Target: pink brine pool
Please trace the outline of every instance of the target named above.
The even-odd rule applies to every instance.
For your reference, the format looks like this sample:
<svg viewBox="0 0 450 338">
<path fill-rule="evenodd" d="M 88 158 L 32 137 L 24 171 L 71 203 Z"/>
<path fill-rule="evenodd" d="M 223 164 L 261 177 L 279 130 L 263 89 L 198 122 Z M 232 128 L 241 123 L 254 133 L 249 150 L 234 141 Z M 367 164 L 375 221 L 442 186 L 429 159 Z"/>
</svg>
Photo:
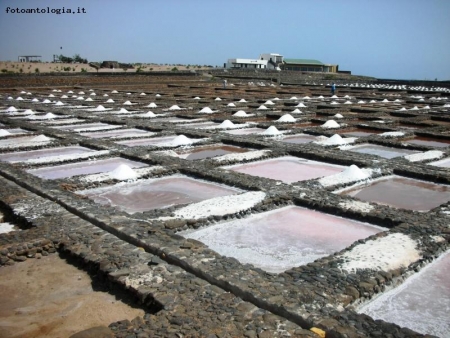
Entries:
<svg viewBox="0 0 450 338">
<path fill-rule="evenodd" d="M 423 334 L 429 334 L 440 337 L 450 337 L 450 331 L 449 309 L 450 303 L 450 277 L 448 273 L 450 270 L 450 253 L 448 252 L 436 261 L 432 263 L 421 271 L 408 279 L 400 286 L 382 295 L 360 309 L 359 312 L 366 314 L 374 318 L 394 323 L 403 327 L 407 327 Z"/>
<path fill-rule="evenodd" d="M 65 155 L 72 155 L 81 154 L 89 152 L 95 152 L 94 150 L 87 148 L 79 146 L 72 146 L 68 147 L 50 148 L 45 149 L 30 151 L 26 151 L 0 154 L 0 161 L 11 162 L 16 162 L 25 161 L 31 159 L 36 159 L 46 157 Z"/>
<path fill-rule="evenodd" d="M 360 186 L 340 191 L 339 193 L 343 195 L 348 195 L 366 201 L 393 206 L 394 207 L 420 211 L 427 211 L 440 205 L 450 200 L 450 186 L 436 184 L 428 182 L 411 179 L 398 176 L 393 176 L 375 181 L 369 185 Z"/>
<path fill-rule="evenodd" d="M 201 180 L 199 180 L 180 175 L 157 179 L 152 179 L 124 185 L 124 184 L 76 192 L 79 194 L 85 195 L 99 204 L 113 206 L 130 214 L 140 212 L 161 208 L 167 208 L 176 205 L 197 202 L 216 197 L 230 195 L 242 192 L 242 190 Z"/>
<path fill-rule="evenodd" d="M 255 176 L 263 177 L 282 181 L 285 183 L 290 183 L 323 177 L 338 173 L 344 170 L 345 168 L 341 166 L 289 156 L 243 164 L 236 165 L 225 167 L 230 170 Z"/>
<path fill-rule="evenodd" d="M 233 257 L 245 264 L 249 263 L 268 272 L 280 273 L 293 267 L 300 266 L 343 249 L 356 241 L 370 236 L 386 229 L 363 223 L 295 206 L 290 206 L 284 208 L 255 215 L 242 219 L 214 225 L 198 230 L 192 230 L 180 233 L 184 237 L 196 239 L 206 244 L 212 249 L 225 256 Z"/>
<path fill-rule="evenodd" d="M 62 165 L 47 167 L 36 169 L 27 170 L 27 172 L 36 176 L 46 179 L 57 179 L 70 177 L 79 175 L 83 175 L 107 172 L 113 171 L 119 166 L 123 164 L 133 168 L 137 168 L 147 166 L 145 163 L 134 161 L 118 157 L 109 159 L 86 161 Z"/>
</svg>

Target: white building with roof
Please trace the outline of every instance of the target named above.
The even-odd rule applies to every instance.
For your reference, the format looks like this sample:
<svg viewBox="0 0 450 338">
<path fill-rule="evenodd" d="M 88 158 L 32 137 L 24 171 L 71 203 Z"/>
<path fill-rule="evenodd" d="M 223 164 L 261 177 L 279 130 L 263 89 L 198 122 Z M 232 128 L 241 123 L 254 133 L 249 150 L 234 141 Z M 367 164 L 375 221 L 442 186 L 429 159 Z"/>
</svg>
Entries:
<svg viewBox="0 0 450 338">
<path fill-rule="evenodd" d="M 279 54 L 273 53 L 265 53 L 260 55 L 259 59 L 248 59 L 238 58 L 228 59 L 228 60 L 224 67 L 230 69 L 270 69 L 274 70 L 275 69 L 279 70 L 279 66 L 283 61 L 283 56 Z"/>
</svg>

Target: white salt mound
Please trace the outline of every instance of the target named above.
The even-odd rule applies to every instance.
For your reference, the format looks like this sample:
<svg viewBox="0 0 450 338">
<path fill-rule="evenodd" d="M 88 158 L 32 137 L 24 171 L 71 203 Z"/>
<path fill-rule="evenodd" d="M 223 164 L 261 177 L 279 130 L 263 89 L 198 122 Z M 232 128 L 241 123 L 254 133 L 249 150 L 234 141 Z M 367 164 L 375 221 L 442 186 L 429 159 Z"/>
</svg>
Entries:
<svg viewBox="0 0 450 338">
<path fill-rule="evenodd" d="M 0 129 L 0 136 L 4 136 L 11 135 L 11 133 L 4 129 Z"/>
<path fill-rule="evenodd" d="M 45 103 L 51 103 L 51 101 L 47 99 L 46 99 L 42 102 Z"/>
<path fill-rule="evenodd" d="M 324 128 L 328 128 L 331 129 L 336 128 L 340 128 L 340 126 L 336 121 L 332 120 L 329 120 L 320 127 Z"/>
<path fill-rule="evenodd" d="M 123 164 L 121 164 L 115 169 L 109 173 L 110 177 L 117 180 L 124 180 L 137 179 L 137 177 L 138 177 L 136 173 L 132 168 L 127 165 Z"/>
<path fill-rule="evenodd" d="M 237 106 L 233 103 L 230 103 L 226 105 L 229 107 L 235 107 Z"/>
<path fill-rule="evenodd" d="M 301 102 L 295 107 L 305 108 L 307 106 L 305 105 Z"/>
<path fill-rule="evenodd" d="M 0 223 L 0 234 L 3 233 L 8 233 L 14 231 L 14 225 L 9 223 Z"/>
<path fill-rule="evenodd" d="M 291 113 L 296 114 L 300 114 L 303 112 L 301 111 L 297 108 L 296 109 L 291 112 Z"/>
<path fill-rule="evenodd" d="M 168 109 L 171 110 L 181 110 L 181 108 L 177 105 L 173 105 Z"/>
<path fill-rule="evenodd" d="M 268 100 L 263 104 L 268 105 L 274 105 L 274 103 L 270 100 Z"/>
<path fill-rule="evenodd" d="M 264 131 L 259 134 L 263 135 L 267 135 L 270 136 L 283 134 L 274 126 L 271 126 Z"/>
<path fill-rule="evenodd" d="M 245 111 L 241 110 L 239 110 L 239 111 L 233 114 L 233 116 L 240 117 L 244 117 L 248 115 Z"/>
<path fill-rule="evenodd" d="M 379 134 L 379 136 L 388 137 L 395 137 L 402 136 L 405 134 L 402 132 L 386 132 Z"/>
<path fill-rule="evenodd" d="M 204 108 L 200 110 L 200 113 L 213 113 L 213 110 L 212 109 L 208 107 L 204 107 Z"/>
<path fill-rule="evenodd" d="M 339 118 L 343 118 L 344 116 L 338 113 L 336 114 L 332 117 Z"/>
<path fill-rule="evenodd" d="M 114 100 L 113 99 L 109 99 L 105 102 L 108 103 L 114 103 Z"/>
<path fill-rule="evenodd" d="M 146 107 L 153 108 L 157 108 L 157 105 L 153 102 L 152 102 Z"/>
<path fill-rule="evenodd" d="M 155 115 L 154 113 L 150 111 L 146 113 L 141 116 L 152 117 L 156 117 L 156 113 Z"/>
<path fill-rule="evenodd" d="M 55 105 L 60 106 L 64 105 L 64 103 L 60 101 L 59 101 L 55 103 Z"/>
<path fill-rule="evenodd" d="M 96 107 L 95 110 L 96 111 L 104 111 L 105 109 L 105 107 L 101 105 L 100 105 Z"/>
<path fill-rule="evenodd" d="M 184 135 L 180 134 L 182 135 L 179 135 L 170 143 L 175 146 L 183 145 L 187 145 L 193 143 L 193 141 Z"/>
<path fill-rule="evenodd" d="M 279 122 L 295 122 L 296 120 L 293 116 L 289 114 L 286 114 L 282 116 L 276 121 Z"/>
<path fill-rule="evenodd" d="M 244 99 L 241 99 L 237 102 L 243 103 L 248 102 Z"/>
<path fill-rule="evenodd" d="M 89 102 L 94 100 L 92 98 L 88 98 L 84 101 L 89 101 Z"/>
<path fill-rule="evenodd" d="M 215 98 L 215 101 L 219 101 L 223 100 L 219 97 Z"/>
<path fill-rule="evenodd" d="M 49 141 L 52 139 L 48 137 L 47 137 L 44 135 L 40 135 L 31 139 L 32 142 L 42 142 Z"/>
<path fill-rule="evenodd" d="M 229 120 L 225 120 L 216 128 L 234 128 L 235 126 L 235 124 Z"/>
<path fill-rule="evenodd" d="M 32 110 L 28 109 L 24 111 L 23 114 L 26 115 L 30 115 L 35 114 Z"/>
<path fill-rule="evenodd" d="M 266 106 L 262 105 L 256 109 L 259 110 L 267 110 L 268 108 Z"/>
<path fill-rule="evenodd" d="M 121 108 L 119 111 L 119 113 L 128 113 L 128 110 L 124 108 Z"/>
<path fill-rule="evenodd" d="M 47 119 L 51 119 L 56 118 L 59 116 L 52 113 L 48 113 L 44 115 L 43 118 Z"/>
<path fill-rule="evenodd" d="M 122 104 L 127 105 L 131 105 L 133 104 L 129 101 L 126 101 Z"/>
</svg>

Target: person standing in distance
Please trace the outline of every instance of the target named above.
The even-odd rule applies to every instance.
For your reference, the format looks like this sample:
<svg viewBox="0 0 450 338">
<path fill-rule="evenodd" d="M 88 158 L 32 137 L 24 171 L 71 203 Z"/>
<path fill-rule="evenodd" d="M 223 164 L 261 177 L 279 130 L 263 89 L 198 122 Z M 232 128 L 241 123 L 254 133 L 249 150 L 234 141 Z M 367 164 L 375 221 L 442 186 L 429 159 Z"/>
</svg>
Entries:
<svg viewBox="0 0 450 338">
<path fill-rule="evenodd" d="M 335 83 L 332 83 L 331 88 L 331 95 L 334 95 L 336 90 L 336 86 Z"/>
</svg>

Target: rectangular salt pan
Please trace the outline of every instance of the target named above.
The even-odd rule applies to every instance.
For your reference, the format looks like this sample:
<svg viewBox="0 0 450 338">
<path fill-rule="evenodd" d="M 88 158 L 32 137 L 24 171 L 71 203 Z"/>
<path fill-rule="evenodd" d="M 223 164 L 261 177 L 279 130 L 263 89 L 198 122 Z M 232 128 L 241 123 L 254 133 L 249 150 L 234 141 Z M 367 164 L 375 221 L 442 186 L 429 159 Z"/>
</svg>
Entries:
<svg viewBox="0 0 450 338">
<path fill-rule="evenodd" d="M 53 156 L 81 154 L 89 152 L 95 152 L 94 150 L 87 148 L 79 146 L 73 146 L 69 147 L 52 148 L 30 151 L 15 152 L 11 153 L 0 154 L 0 161 L 11 162 L 17 162 L 40 158 Z"/>
<path fill-rule="evenodd" d="M 255 215 L 242 219 L 218 224 L 197 230 L 190 230 L 180 234 L 187 238 L 191 238 L 201 241 L 220 254 L 226 256 L 235 258 L 244 264 L 249 263 L 268 272 L 279 273 L 294 267 L 303 265 L 343 249 L 356 241 L 387 229 L 378 227 L 365 223 L 358 222 L 295 206 L 290 206 L 283 208 Z"/>
<path fill-rule="evenodd" d="M 96 132 L 80 133 L 80 135 L 85 136 L 91 138 L 116 138 L 137 137 L 150 136 L 155 135 L 155 133 L 147 131 L 134 128 L 129 128 L 131 129 L 125 129 L 117 130 L 102 132 Z"/>
<path fill-rule="evenodd" d="M 285 183 L 290 183 L 312 179 L 332 175 L 343 171 L 344 167 L 335 165 L 288 156 L 278 158 L 250 163 L 230 166 L 225 168 L 230 170 L 255 176 L 268 178 L 282 181 Z"/>
<path fill-rule="evenodd" d="M 435 139 L 423 137 L 416 137 L 413 139 L 405 141 L 405 143 L 419 145 L 430 147 L 438 148 L 442 148 L 450 146 L 450 141 L 446 140 Z"/>
<path fill-rule="evenodd" d="M 74 176 L 108 172 L 115 170 L 119 166 L 123 164 L 133 168 L 137 168 L 147 166 L 145 163 L 133 161 L 123 158 L 113 158 L 101 160 L 84 161 L 82 162 L 74 163 L 63 165 L 47 167 L 37 169 L 27 170 L 28 173 L 46 179 L 57 179 L 70 177 Z"/>
<path fill-rule="evenodd" d="M 198 202 L 215 197 L 232 195 L 243 191 L 242 190 L 226 186 L 195 179 L 180 175 L 157 179 L 147 180 L 129 184 L 121 184 L 113 186 L 89 190 L 80 191 L 76 193 L 87 196 L 98 204 L 113 206 L 130 214 L 140 212 L 161 208 L 167 208 L 176 205 Z"/>
<path fill-rule="evenodd" d="M 280 142 L 287 143 L 300 144 L 309 143 L 315 140 L 317 138 L 316 137 L 312 135 L 302 134 L 303 135 L 298 135 L 286 137 L 281 140 L 280 141 Z"/>
<path fill-rule="evenodd" d="M 187 151 L 181 151 L 177 152 L 181 158 L 188 160 L 196 160 L 210 158 L 227 154 L 232 153 L 241 153 L 246 152 L 249 150 L 244 148 L 234 146 L 224 145 L 219 145 L 221 146 L 202 147 L 191 149 Z"/>
<path fill-rule="evenodd" d="M 377 180 L 368 185 L 361 186 L 343 190 L 337 193 L 344 195 L 348 195 L 366 201 L 392 206 L 398 208 L 420 211 L 427 211 L 440 205 L 450 200 L 450 186 L 440 185 L 428 182 L 405 178 L 398 176 L 393 176 Z"/>
<path fill-rule="evenodd" d="M 389 159 L 397 157 L 411 154 L 418 153 L 418 151 L 411 150 L 405 149 L 392 148 L 373 144 L 363 144 L 352 147 L 346 150 L 354 152 L 369 154 L 378 156 Z"/>
<path fill-rule="evenodd" d="M 256 134 L 260 133 L 264 131 L 264 129 L 260 128 L 243 128 L 245 129 L 240 129 L 224 131 L 224 133 L 230 134 L 233 135 L 243 135 Z"/>
<path fill-rule="evenodd" d="M 376 319 L 380 319 L 388 322 L 392 322 L 403 327 L 407 327 L 420 333 L 443 337 L 450 337 L 450 331 L 449 309 L 450 303 L 450 277 L 448 273 L 450 270 L 450 252 L 448 252 L 426 267 L 418 273 L 410 277 L 401 285 L 380 296 L 361 308 L 358 312 L 366 314 Z"/>
</svg>

